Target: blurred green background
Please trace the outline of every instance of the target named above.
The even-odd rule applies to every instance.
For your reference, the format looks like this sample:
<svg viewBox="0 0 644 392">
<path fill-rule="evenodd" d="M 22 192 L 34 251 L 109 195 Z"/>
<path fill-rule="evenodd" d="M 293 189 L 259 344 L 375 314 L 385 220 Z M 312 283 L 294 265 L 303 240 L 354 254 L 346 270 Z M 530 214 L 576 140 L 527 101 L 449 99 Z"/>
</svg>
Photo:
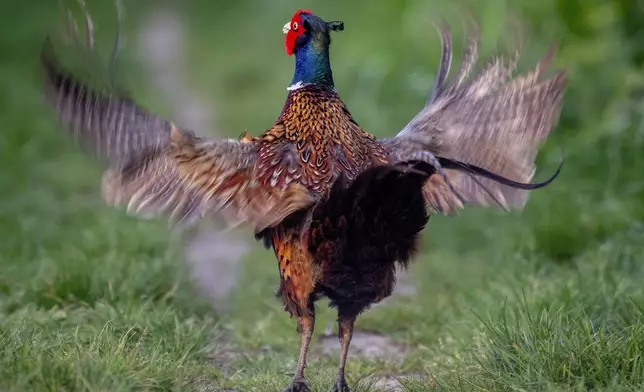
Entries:
<svg viewBox="0 0 644 392">
<path fill-rule="evenodd" d="M 642 390 L 644 386 L 644 224 L 644 3 L 637 0 L 562 0 L 526 1 L 479 0 L 462 2 L 479 20 L 483 34 L 482 57 L 509 50 L 516 39 L 507 23 L 514 16 L 524 23 L 525 70 L 555 41 L 560 42 L 556 65 L 568 69 L 570 82 L 560 122 L 538 159 L 538 180 L 552 173 L 563 151 L 566 158 L 561 176 L 549 187 L 535 192 L 523 213 L 505 214 L 487 210 L 467 210 L 458 217 L 433 217 L 424 240 L 424 252 L 410 270 L 416 294 L 370 310 L 358 321 L 358 328 L 386 334 L 407 352 L 394 358 L 349 357 L 349 380 L 357 391 L 387 390 L 383 380 L 398 377 L 406 390 Z M 190 280 L 182 252 L 185 239 L 169 234 L 164 221 L 139 221 L 102 205 L 99 196 L 100 167 L 76 150 L 60 130 L 50 110 L 39 98 L 37 60 L 47 30 L 59 35 L 64 19 L 57 1 L 25 1 L 2 4 L 0 15 L 0 233 L 0 391 L 52 390 L 204 390 L 273 391 L 285 386 L 295 365 L 298 340 L 294 324 L 272 296 L 279 280 L 272 253 L 253 243 L 227 311 L 216 311 Z M 212 118 L 200 132 L 237 137 L 245 128 L 256 135 L 269 126 L 280 111 L 292 76 L 294 59 L 285 55 L 281 28 L 297 8 L 309 8 L 327 20 L 343 20 L 347 30 L 333 36 L 331 59 L 337 89 L 361 126 L 379 136 L 394 135 L 422 107 L 432 84 L 439 57 L 439 37 L 430 22 L 442 17 L 451 22 L 458 60 L 465 33 L 456 2 L 434 0 L 328 1 L 125 1 L 124 45 L 117 78 L 144 107 L 169 118 L 176 118 L 180 95 L 164 89 L 154 79 L 154 69 L 141 60 L 146 52 L 139 39 L 151 14 L 165 9 L 185 34 L 182 42 L 162 41 L 157 51 L 177 52 L 187 76 L 183 87 L 207 99 Z M 87 1 L 95 21 L 100 54 L 105 62 L 109 54 L 116 21 L 111 1 Z M 329 390 L 337 362 L 335 355 L 326 355 L 317 344 L 307 370 L 316 391 Z M 72 49 L 63 59 L 97 80 L 106 76 L 100 62 Z M 335 315 L 320 305 L 318 336 Z M 66 4 L 78 14 L 78 6 L 70 0 Z"/>
</svg>

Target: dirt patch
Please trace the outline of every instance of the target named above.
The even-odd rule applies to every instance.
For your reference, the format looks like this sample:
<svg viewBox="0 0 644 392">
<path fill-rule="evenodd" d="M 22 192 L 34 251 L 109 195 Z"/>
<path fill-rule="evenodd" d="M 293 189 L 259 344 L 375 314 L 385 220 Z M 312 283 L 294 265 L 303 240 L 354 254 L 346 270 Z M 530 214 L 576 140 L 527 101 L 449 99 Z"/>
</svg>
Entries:
<svg viewBox="0 0 644 392">
<path fill-rule="evenodd" d="M 404 373 L 400 374 L 394 374 L 377 377 L 372 387 L 376 389 L 381 391 L 392 392 L 402 392 L 406 390 L 404 385 L 405 381 L 410 380 L 427 380 L 427 377 L 425 375 L 412 373 Z"/>
<path fill-rule="evenodd" d="M 173 108 L 177 123 L 184 127 L 194 130 L 198 134 L 214 137 L 221 136 L 214 132 L 214 103 L 210 102 L 188 87 L 188 68 L 185 63 L 184 44 L 184 25 L 179 15 L 170 9 L 158 8 L 149 14 L 143 22 L 139 35 L 138 44 L 142 62 L 149 71 L 151 81 Z M 238 277 L 241 261 L 250 248 L 249 243 L 230 232 L 210 228 L 205 231 L 197 231 L 197 235 L 188 243 L 185 254 L 192 271 L 192 275 L 197 285 L 209 298 L 213 299 L 215 308 L 222 311 L 224 300 L 234 288 Z"/>
<path fill-rule="evenodd" d="M 206 357 L 217 367 L 224 372 L 230 370 L 231 364 L 235 361 L 243 359 L 244 357 L 260 355 L 263 352 L 270 350 L 270 348 L 263 347 L 262 348 L 242 350 L 231 342 L 230 338 L 226 336 L 221 336 L 215 339 L 216 343 L 211 347 L 210 352 Z"/>
<path fill-rule="evenodd" d="M 404 391 L 404 385 L 399 381 L 399 376 L 387 375 L 389 376 L 384 376 L 377 379 L 373 385 L 374 388 L 388 392 L 400 392 Z"/>
<path fill-rule="evenodd" d="M 404 345 L 396 342 L 388 336 L 380 334 L 376 332 L 368 331 L 356 330 L 353 335 L 349 355 L 356 355 L 371 359 L 379 359 L 394 363 L 400 362 L 404 359 L 407 349 Z M 336 335 L 327 333 L 319 338 L 319 342 L 322 347 L 322 354 L 329 356 L 338 355 L 340 348 L 339 340 Z"/>
<path fill-rule="evenodd" d="M 376 332 L 363 330 L 355 330 L 353 336 L 350 348 L 349 356 L 358 356 L 369 359 L 385 361 L 391 364 L 401 364 L 404 360 L 407 353 L 407 347 L 403 344 L 395 341 L 388 336 Z M 377 376 L 370 378 L 367 384 L 376 389 L 389 392 L 395 392 L 404 391 L 404 387 L 401 381 L 414 375 L 408 374 L 390 374 L 392 375 Z M 339 341 L 336 335 L 327 330 L 325 335 L 320 337 L 318 341 L 321 346 L 321 354 L 334 357 L 339 355 L 340 347 Z"/>
</svg>

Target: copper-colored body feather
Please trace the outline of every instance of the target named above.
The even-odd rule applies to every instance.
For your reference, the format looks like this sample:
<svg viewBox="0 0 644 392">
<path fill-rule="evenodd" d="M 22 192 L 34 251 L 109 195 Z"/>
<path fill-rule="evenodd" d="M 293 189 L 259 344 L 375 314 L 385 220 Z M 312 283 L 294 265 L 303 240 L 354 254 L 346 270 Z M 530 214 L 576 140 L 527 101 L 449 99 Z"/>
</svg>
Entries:
<svg viewBox="0 0 644 392">
<path fill-rule="evenodd" d="M 205 139 L 149 113 L 128 99 L 93 91 L 61 70 L 48 40 L 42 57 L 48 96 L 62 122 L 92 153 L 105 159 L 109 166 L 102 179 L 102 194 L 107 203 L 126 206 L 129 212 L 143 216 L 167 215 L 174 224 L 189 225 L 201 217 L 217 215 L 232 224 L 247 223 L 276 253 L 280 277 L 279 294 L 287 311 L 297 318 L 302 337 L 300 360 L 291 390 L 306 390 L 302 371 L 315 320 L 313 302 L 324 294 L 339 311 L 340 337 L 344 345 L 336 390 L 348 390 L 344 378 L 344 363 L 354 321 L 359 313 L 390 295 L 395 283 L 395 263 L 405 266 L 416 250 L 418 235 L 427 222 L 430 212 L 451 214 L 468 204 L 518 210 L 525 205 L 527 190 L 545 185 L 527 185 L 535 173 L 535 153 L 557 121 L 565 85 L 564 72 L 542 79 L 554 51 L 550 52 L 533 71 L 511 78 L 517 61 L 492 60 L 480 73 L 470 77 L 477 60 L 477 37 L 471 37 L 460 70 L 451 84 L 446 83 L 451 61 L 451 37 L 448 29 L 443 29 L 441 61 L 434 90 L 427 104 L 397 136 L 379 140 L 359 127 L 333 87 L 308 84 L 292 87 L 282 111 L 272 127 L 257 137 L 244 132 L 239 139 Z"/>
</svg>

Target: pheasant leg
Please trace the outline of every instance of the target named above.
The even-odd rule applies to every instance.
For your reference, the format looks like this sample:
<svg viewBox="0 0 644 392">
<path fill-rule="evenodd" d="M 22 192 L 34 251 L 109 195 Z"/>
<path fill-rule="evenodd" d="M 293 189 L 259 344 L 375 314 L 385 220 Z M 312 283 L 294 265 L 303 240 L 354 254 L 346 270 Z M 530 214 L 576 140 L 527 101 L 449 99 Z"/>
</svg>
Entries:
<svg viewBox="0 0 644 392">
<path fill-rule="evenodd" d="M 338 336 L 341 347 L 339 368 L 335 384 L 332 392 L 351 392 L 351 391 L 347 384 L 345 376 L 345 366 L 352 337 L 355 320 L 355 316 L 339 316 L 339 325 Z"/>
<path fill-rule="evenodd" d="M 298 330 L 301 336 L 301 344 L 298 362 L 294 377 L 291 382 L 282 392 L 309 392 L 310 390 L 309 384 L 304 375 L 304 370 L 306 366 L 306 359 L 308 351 L 314 328 L 315 320 L 315 316 L 306 316 L 298 318 Z"/>
</svg>

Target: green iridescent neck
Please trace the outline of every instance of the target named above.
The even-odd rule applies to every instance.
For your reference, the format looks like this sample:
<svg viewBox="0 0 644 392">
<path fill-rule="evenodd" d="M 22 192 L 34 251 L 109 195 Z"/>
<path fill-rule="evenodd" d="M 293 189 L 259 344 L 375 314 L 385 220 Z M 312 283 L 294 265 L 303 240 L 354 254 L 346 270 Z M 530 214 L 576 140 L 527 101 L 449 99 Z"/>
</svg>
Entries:
<svg viewBox="0 0 644 392">
<path fill-rule="evenodd" d="M 294 76 L 291 85 L 302 84 L 314 84 L 333 87 L 334 85 L 329 57 L 329 43 L 328 32 L 326 37 L 320 35 L 311 37 L 305 45 L 297 49 L 295 54 L 296 58 L 296 62 Z"/>
</svg>

